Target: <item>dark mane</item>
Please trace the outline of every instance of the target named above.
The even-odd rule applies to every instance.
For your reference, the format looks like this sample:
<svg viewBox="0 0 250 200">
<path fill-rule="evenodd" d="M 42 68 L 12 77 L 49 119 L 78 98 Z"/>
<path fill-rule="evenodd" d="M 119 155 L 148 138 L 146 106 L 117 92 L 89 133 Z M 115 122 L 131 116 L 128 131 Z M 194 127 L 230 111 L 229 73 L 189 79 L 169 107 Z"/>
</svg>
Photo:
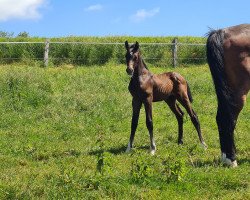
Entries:
<svg viewBox="0 0 250 200">
<path fill-rule="evenodd" d="M 142 62 L 147 70 L 149 70 L 146 64 L 142 58 Z"/>
</svg>

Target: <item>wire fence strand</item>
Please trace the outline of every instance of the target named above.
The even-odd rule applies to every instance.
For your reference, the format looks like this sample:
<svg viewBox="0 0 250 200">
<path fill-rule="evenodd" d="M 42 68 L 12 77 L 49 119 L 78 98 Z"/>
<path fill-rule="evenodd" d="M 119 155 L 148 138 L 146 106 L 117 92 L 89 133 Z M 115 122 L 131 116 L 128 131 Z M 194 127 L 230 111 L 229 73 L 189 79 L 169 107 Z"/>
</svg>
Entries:
<svg viewBox="0 0 250 200">
<path fill-rule="evenodd" d="M 61 42 L 51 41 L 49 44 L 49 51 L 48 56 L 49 64 L 57 65 L 64 64 L 91 65 L 102 65 L 109 62 L 120 64 L 125 64 L 125 52 L 124 43 L 110 43 L 80 42 Z M 202 64 L 206 62 L 206 57 L 205 44 L 195 43 L 140 43 L 140 47 L 143 58 L 150 64 L 158 66 L 173 66 L 174 58 L 178 66 L 194 64 Z M 0 63 L 6 63 L 19 62 L 24 60 L 27 61 L 43 61 L 45 53 L 45 48 L 46 42 L 0 42 Z M 176 57 L 173 57 L 173 50 L 175 47 L 177 51 Z"/>
</svg>

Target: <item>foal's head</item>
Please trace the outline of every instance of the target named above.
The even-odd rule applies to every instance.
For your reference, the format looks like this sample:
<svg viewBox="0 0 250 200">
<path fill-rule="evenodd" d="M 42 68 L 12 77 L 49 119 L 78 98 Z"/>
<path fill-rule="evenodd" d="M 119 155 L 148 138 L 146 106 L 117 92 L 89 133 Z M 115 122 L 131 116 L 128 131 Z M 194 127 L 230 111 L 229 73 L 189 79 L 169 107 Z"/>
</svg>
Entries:
<svg viewBox="0 0 250 200">
<path fill-rule="evenodd" d="M 127 51 L 125 56 L 126 58 L 126 63 L 127 67 L 126 72 L 129 74 L 127 75 L 133 76 L 136 66 L 137 68 L 139 57 L 139 44 L 136 40 L 136 43 L 130 46 L 129 45 L 127 40 L 125 43 L 125 47 Z"/>
</svg>

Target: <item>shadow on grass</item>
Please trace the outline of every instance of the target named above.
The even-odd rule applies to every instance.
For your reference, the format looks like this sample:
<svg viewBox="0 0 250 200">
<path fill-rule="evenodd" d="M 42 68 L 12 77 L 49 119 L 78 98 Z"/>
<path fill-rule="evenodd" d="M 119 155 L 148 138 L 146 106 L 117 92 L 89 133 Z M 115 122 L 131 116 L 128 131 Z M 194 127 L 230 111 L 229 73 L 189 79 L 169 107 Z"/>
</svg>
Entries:
<svg viewBox="0 0 250 200">
<path fill-rule="evenodd" d="M 100 150 L 102 149 L 96 150 L 91 151 L 87 154 L 92 155 L 97 155 L 101 153 L 102 151 L 111 153 L 112 154 L 117 155 L 124 154 L 126 150 L 127 146 L 122 146 L 118 147 L 112 147 L 108 149 Z M 149 146 L 147 145 L 143 146 L 142 146 L 134 148 L 132 149 L 148 150 L 149 148 Z"/>
<path fill-rule="evenodd" d="M 126 147 L 127 146 L 121 146 L 119 147 L 114 147 L 107 149 L 100 150 L 102 149 L 90 151 L 88 154 L 91 155 L 97 155 L 103 152 L 108 152 L 112 154 L 117 155 L 124 153 L 125 153 Z"/>
<path fill-rule="evenodd" d="M 125 153 L 126 149 L 126 146 L 121 146 L 119 147 L 112 147 L 107 150 L 108 152 L 112 154 L 117 155 Z"/>
<path fill-rule="evenodd" d="M 192 166 L 196 168 L 211 167 L 217 167 L 226 166 L 222 164 L 224 163 L 222 163 L 220 158 L 214 158 L 214 160 L 200 161 L 202 160 L 196 160 L 192 162 Z M 250 164 L 250 159 L 246 158 L 241 158 L 243 159 L 237 159 L 237 162 L 239 166 L 243 164 Z"/>
<path fill-rule="evenodd" d="M 243 159 L 238 159 L 237 161 L 239 165 L 244 164 L 250 164 L 250 159 L 248 158 L 241 158 Z"/>
</svg>

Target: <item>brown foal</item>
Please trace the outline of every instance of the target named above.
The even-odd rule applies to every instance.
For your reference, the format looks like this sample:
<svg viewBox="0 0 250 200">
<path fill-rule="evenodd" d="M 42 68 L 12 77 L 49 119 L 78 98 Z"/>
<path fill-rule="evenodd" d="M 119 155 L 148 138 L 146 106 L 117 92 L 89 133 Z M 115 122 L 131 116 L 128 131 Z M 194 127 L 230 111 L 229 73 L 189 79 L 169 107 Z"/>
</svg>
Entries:
<svg viewBox="0 0 250 200">
<path fill-rule="evenodd" d="M 128 88 L 133 98 L 132 101 L 133 112 L 131 126 L 131 133 L 128 145 L 126 152 L 129 152 L 131 150 L 138 122 L 140 111 L 142 104 L 144 104 L 146 115 L 146 125 L 149 132 L 150 138 L 150 150 L 151 154 L 154 154 L 156 150 L 156 147 L 153 135 L 152 105 L 152 102 L 165 101 L 168 105 L 177 118 L 178 124 L 178 144 L 183 144 L 183 112 L 176 102 L 177 100 L 185 108 L 189 115 L 198 133 L 199 139 L 204 148 L 207 147 L 202 137 L 199 120 L 196 114 L 191 106 L 192 99 L 190 90 L 186 80 L 179 74 L 174 72 L 169 72 L 155 75 L 150 72 L 147 67 L 140 54 L 138 42 L 130 46 L 126 40 L 125 47 L 127 51 L 126 54 L 127 73 L 131 76 L 131 80 Z"/>
</svg>

